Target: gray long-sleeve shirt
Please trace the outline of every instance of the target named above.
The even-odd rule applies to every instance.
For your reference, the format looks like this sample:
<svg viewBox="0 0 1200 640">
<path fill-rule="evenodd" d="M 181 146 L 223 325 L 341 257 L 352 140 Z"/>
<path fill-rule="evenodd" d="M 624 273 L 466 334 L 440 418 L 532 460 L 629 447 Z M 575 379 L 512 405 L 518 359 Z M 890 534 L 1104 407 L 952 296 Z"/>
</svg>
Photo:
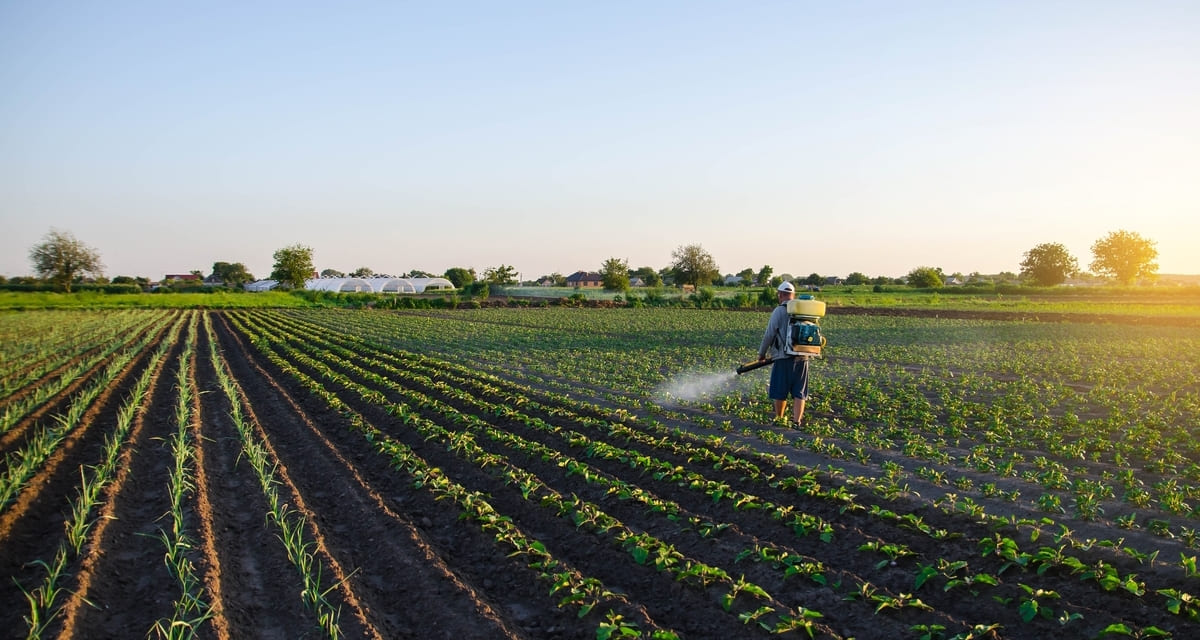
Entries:
<svg viewBox="0 0 1200 640">
<path fill-rule="evenodd" d="M 763 336 L 759 351 L 759 360 L 768 357 L 773 360 L 790 357 L 786 352 L 788 338 L 789 320 L 785 303 L 777 306 L 773 311 Z"/>
</svg>

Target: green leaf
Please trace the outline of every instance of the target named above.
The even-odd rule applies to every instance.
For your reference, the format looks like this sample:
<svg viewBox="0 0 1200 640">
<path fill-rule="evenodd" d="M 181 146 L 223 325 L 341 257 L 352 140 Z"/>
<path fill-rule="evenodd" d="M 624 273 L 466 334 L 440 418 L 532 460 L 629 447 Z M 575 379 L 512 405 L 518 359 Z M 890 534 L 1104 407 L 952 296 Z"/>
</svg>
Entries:
<svg viewBox="0 0 1200 640">
<path fill-rule="evenodd" d="M 1039 609 L 1039 604 L 1034 600 L 1026 600 L 1019 605 L 1018 610 L 1023 621 L 1027 623 L 1033 620 L 1038 615 Z"/>
<path fill-rule="evenodd" d="M 925 565 L 920 567 L 916 576 L 914 583 L 914 590 L 919 590 L 922 585 L 930 578 L 938 574 L 937 570 L 931 565 Z"/>
</svg>

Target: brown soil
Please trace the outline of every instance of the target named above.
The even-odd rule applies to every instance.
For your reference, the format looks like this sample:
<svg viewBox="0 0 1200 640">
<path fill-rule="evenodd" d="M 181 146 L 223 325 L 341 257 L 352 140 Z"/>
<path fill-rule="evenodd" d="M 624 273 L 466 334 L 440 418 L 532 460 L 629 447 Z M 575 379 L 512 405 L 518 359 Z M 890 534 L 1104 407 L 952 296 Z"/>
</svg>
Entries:
<svg viewBox="0 0 1200 640">
<path fill-rule="evenodd" d="M 390 353 L 363 345 L 361 357 L 328 357 L 322 361 L 353 380 L 345 387 L 277 346 L 266 346 L 347 403 L 337 411 L 272 362 L 239 327 L 240 317 L 263 323 L 260 314 L 209 313 L 222 360 L 236 383 L 246 422 L 274 462 L 280 497 L 305 520 L 305 535 L 345 637 L 390 639 L 595 638 L 596 627 L 610 612 L 642 627 L 672 628 L 683 638 L 769 637 L 766 631 L 737 617 L 749 600 L 742 596 L 730 614 L 720 604 L 726 587 L 697 588 L 635 561 L 612 537 L 592 532 L 523 495 L 489 468 L 467 461 L 441 442 L 427 439 L 387 410 L 404 399 L 396 390 L 369 377 L 375 373 L 455 409 L 450 414 L 425 404 L 419 414 L 451 430 L 464 429 L 454 415 L 471 416 L 587 463 L 598 473 L 642 488 L 679 506 L 678 518 L 668 519 L 544 459 L 512 450 L 477 433 L 475 441 L 485 449 L 534 474 L 560 494 L 593 502 L 634 531 L 653 534 L 687 557 L 761 585 L 778 602 L 822 612 L 815 637 L 916 638 L 912 625 L 943 625 L 948 637 L 987 622 L 1003 625 L 996 636 L 1005 638 L 1092 637 L 1111 622 L 1164 628 L 1183 638 L 1200 632 L 1200 626 L 1166 612 L 1159 597 L 1134 597 L 1123 589 L 1105 590 L 1059 568 L 1040 575 L 980 553 L 979 542 L 997 535 L 994 527 L 935 509 L 925 493 L 885 500 L 860 487 L 846 485 L 864 509 L 845 511 L 841 502 L 801 495 L 661 449 L 608 436 L 588 419 L 613 417 L 537 391 L 531 395 L 547 409 L 520 408 L 525 415 L 691 471 L 831 524 L 833 536 L 827 543 L 756 510 L 740 510 L 679 483 L 663 481 L 624 462 L 589 455 L 560 436 L 479 409 L 444 386 L 396 375 Z M 191 426 L 198 451 L 195 490 L 188 498 L 185 527 L 194 543 L 189 554 L 215 615 L 198 629 L 204 638 L 322 638 L 316 614 L 299 599 L 302 584 L 268 515 L 268 503 L 245 455 L 208 351 L 210 335 L 201 329 L 187 378 L 199 393 Z M 82 554 L 68 562 L 60 613 L 46 637 L 145 637 L 157 621 L 168 618 L 181 586 L 163 562 L 162 529 L 169 528 L 167 484 L 178 391 L 174 385 L 181 347 L 177 344 L 159 371 L 123 452 L 125 459 Z M 128 388 L 149 364 L 145 356 L 130 367 L 118 388 L 97 405 L 88 429 L 23 509 L 0 548 L 0 565 L 13 579 L 0 581 L 0 637 L 26 636 L 22 591 L 37 587 L 45 572 L 35 560 L 53 557 L 80 467 L 96 463 L 102 441 Z M 616 597 L 584 618 L 551 593 L 551 583 L 461 513 L 456 505 L 419 486 L 350 426 L 353 411 L 465 487 L 487 495 L 489 503 L 568 566 L 601 581 Z M 942 589 L 944 579 L 914 591 L 914 572 L 939 560 L 969 562 L 971 573 L 1000 573 L 1003 583 L 976 596 Z M 1111 563 L 1155 589 L 1196 590 L 1192 583 L 1163 563 L 1152 566 L 1097 548 L 1081 559 Z M 1053 620 L 1021 621 L 1017 610 L 1021 582 L 1058 592 L 1051 606 L 1084 615 L 1065 628 Z M 770 546 L 823 565 L 826 583 L 786 576 L 776 567 L 738 557 L 745 551 Z M 920 516 L 927 525 L 959 534 L 939 540 L 869 512 L 870 508 Z M 933 612 L 914 607 L 876 613 L 881 597 L 915 593 Z M 881 540 L 913 552 L 893 563 L 861 547 Z M 793 446 L 771 450 L 820 469 L 827 461 Z M 724 524 L 719 534 L 701 537 L 688 521 Z M 825 487 L 844 485 L 844 478 L 820 473 Z M 384 396 L 384 403 L 363 395 L 358 385 Z M 781 477 L 796 471 L 768 469 Z M 874 593 L 855 591 L 866 582 Z"/>
</svg>

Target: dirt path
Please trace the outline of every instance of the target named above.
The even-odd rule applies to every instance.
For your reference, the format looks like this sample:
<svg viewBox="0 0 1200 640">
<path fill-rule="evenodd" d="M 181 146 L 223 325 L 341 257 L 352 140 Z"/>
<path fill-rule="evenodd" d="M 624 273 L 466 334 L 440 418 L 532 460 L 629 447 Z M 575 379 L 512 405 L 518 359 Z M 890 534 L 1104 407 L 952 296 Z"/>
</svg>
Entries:
<svg viewBox="0 0 1200 640">
<path fill-rule="evenodd" d="M 234 374 L 251 400 L 259 423 L 322 533 L 327 552 L 351 572 L 347 594 L 359 602 L 371 627 L 386 638 L 496 638 L 516 636 L 490 603 L 482 600 L 469 580 L 457 575 L 454 566 L 475 556 L 472 548 L 461 548 L 449 553 L 428 533 L 432 531 L 460 546 L 471 541 L 480 545 L 479 536 L 466 535 L 452 510 L 412 487 L 403 475 L 395 470 L 337 415 L 285 379 L 277 379 L 270 362 L 261 362 L 223 322 L 217 322 L 222 344 Z M 486 568 L 500 575 L 510 567 L 491 565 Z"/>
</svg>

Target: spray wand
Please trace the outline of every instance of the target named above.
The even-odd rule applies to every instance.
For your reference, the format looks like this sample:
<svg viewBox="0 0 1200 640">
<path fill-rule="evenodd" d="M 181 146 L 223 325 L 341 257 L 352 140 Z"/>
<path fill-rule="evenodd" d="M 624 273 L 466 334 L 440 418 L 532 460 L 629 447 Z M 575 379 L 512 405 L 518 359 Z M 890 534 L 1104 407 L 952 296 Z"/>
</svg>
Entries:
<svg viewBox="0 0 1200 640">
<path fill-rule="evenodd" d="M 772 364 L 772 360 L 768 359 L 766 360 L 756 360 L 744 363 L 736 368 L 736 373 L 740 375 L 758 368 Z"/>
</svg>

